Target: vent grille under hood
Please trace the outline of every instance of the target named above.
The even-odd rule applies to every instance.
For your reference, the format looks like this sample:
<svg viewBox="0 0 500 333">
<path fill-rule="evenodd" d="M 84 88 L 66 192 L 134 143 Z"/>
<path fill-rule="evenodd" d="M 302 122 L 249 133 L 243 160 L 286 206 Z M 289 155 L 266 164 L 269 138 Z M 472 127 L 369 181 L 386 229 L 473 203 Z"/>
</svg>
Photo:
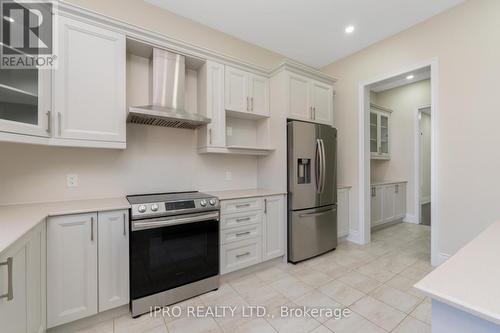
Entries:
<svg viewBox="0 0 500 333">
<path fill-rule="evenodd" d="M 152 74 L 152 105 L 129 107 L 128 121 L 132 123 L 157 126 L 181 128 L 194 129 L 199 126 L 211 123 L 210 119 L 193 113 L 185 112 L 184 107 L 185 83 L 185 57 L 181 55 L 158 49 L 153 49 Z"/>
</svg>

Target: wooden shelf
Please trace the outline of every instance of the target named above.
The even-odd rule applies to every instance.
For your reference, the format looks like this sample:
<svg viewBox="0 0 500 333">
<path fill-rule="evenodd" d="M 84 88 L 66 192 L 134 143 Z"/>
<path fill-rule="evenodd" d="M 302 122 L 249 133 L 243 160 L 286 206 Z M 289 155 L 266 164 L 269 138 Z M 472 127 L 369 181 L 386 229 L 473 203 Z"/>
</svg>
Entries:
<svg viewBox="0 0 500 333">
<path fill-rule="evenodd" d="M 37 105 L 38 101 L 38 96 L 30 92 L 23 90 L 4 84 L 0 84 L 0 102 L 4 102 L 18 104 Z"/>
<path fill-rule="evenodd" d="M 269 114 L 261 114 L 249 112 L 245 112 L 229 110 L 226 110 L 226 114 L 231 117 L 245 119 L 249 119 L 254 120 L 271 118 Z"/>
</svg>

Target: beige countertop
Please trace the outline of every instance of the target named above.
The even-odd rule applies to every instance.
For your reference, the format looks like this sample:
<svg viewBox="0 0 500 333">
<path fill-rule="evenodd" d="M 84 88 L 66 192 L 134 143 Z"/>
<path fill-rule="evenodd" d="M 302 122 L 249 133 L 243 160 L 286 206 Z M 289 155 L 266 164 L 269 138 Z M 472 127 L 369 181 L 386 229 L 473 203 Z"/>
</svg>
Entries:
<svg viewBox="0 0 500 333">
<path fill-rule="evenodd" d="M 286 192 L 266 189 L 243 189 L 239 190 L 234 190 L 212 191 L 208 191 L 204 193 L 216 196 L 221 200 L 237 199 L 241 198 L 258 197 L 264 196 L 279 195 L 286 194 Z"/>
<path fill-rule="evenodd" d="M 444 303 L 470 313 L 476 316 L 500 325 L 500 263 L 497 258 L 500 251 L 500 221 L 489 227 L 445 262 L 417 283 L 415 287 L 430 297 Z"/>
<path fill-rule="evenodd" d="M 373 181 L 371 182 L 371 186 L 387 185 L 394 184 L 403 183 L 407 183 L 407 181 L 405 180 L 382 180 L 378 181 Z"/>
<path fill-rule="evenodd" d="M 52 216 L 110 210 L 121 209 L 128 209 L 130 206 L 125 197 L 113 198 L 66 201 L 26 204 L 6 205 L 0 207 L 0 253 L 29 231 L 48 216 Z"/>
</svg>

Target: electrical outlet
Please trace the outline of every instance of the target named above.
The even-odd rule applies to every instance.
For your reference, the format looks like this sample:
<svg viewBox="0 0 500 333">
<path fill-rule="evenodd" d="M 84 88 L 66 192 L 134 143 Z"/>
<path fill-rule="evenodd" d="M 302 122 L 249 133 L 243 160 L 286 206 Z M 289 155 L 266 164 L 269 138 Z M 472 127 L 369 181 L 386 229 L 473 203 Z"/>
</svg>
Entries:
<svg viewBox="0 0 500 333">
<path fill-rule="evenodd" d="M 228 137 L 232 136 L 232 127 L 228 126 L 227 129 L 226 133 Z"/>
<path fill-rule="evenodd" d="M 78 182 L 78 175 L 76 174 L 68 174 L 66 179 L 67 181 L 67 187 L 78 187 L 79 183 Z"/>
<path fill-rule="evenodd" d="M 226 181 L 231 181 L 232 179 L 232 175 L 231 171 L 226 171 L 226 173 L 225 177 Z"/>
</svg>

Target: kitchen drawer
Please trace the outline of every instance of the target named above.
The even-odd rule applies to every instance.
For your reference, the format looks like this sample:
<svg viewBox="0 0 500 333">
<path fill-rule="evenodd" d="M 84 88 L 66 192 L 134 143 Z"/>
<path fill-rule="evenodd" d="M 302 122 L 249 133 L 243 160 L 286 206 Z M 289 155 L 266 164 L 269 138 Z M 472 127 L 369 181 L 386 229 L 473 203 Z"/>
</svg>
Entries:
<svg viewBox="0 0 500 333">
<path fill-rule="evenodd" d="M 260 238 L 261 234 L 261 224 L 253 224 L 236 228 L 221 230 L 220 238 L 221 244 L 225 244 L 248 239 L 258 237 Z"/>
<path fill-rule="evenodd" d="M 253 238 L 223 245 L 221 246 L 221 274 L 224 274 L 244 268 L 261 262 L 261 238 Z"/>
<path fill-rule="evenodd" d="M 221 215 L 230 214 L 244 212 L 258 210 L 263 210 L 263 199 L 260 197 L 255 197 L 253 198 L 248 198 L 232 200 L 225 200 L 221 201 Z"/>
<path fill-rule="evenodd" d="M 225 216 L 222 216 L 220 226 L 221 229 L 225 229 L 230 228 L 253 224 L 262 224 L 262 217 L 263 213 L 256 211 L 258 212 L 253 212 L 237 214 Z"/>
</svg>

